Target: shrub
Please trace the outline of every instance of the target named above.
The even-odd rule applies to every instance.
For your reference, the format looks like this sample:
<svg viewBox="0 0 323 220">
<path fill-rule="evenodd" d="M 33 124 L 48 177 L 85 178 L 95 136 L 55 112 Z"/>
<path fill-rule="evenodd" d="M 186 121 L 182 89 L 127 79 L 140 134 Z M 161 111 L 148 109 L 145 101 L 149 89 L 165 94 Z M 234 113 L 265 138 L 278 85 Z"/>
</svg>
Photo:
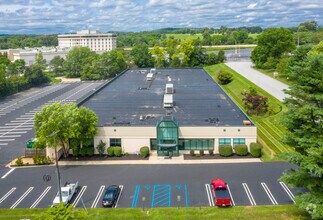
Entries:
<svg viewBox="0 0 323 220">
<path fill-rule="evenodd" d="M 39 154 L 35 154 L 33 157 L 33 161 L 35 165 L 36 165 L 50 164 L 51 162 L 51 160 L 48 155 L 47 157 Z"/>
<path fill-rule="evenodd" d="M 234 146 L 234 150 L 236 154 L 240 156 L 244 156 L 248 155 L 248 149 L 247 145 L 243 144 L 238 144 Z"/>
<path fill-rule="evenodd" d="M 194 150 L 190 150 L 190 156 L 194 156 L 195 154 Z"/>
<path fill-rule="evenodd" d="M 204 156 L 204 150 L 199 150 L 199 154 L 200 156 Z"/>
<path fill-rule="evenodd" d="M 126 156 L 129 156 L 129 153 L 127 152 L 126 151 L 124 155 Z"/>
<path fill-rule="evenodd" d="M 118 146 L 119 147 L 114 147 L 114 155 L 117 157 L 121 157 L 122 153 L 122 148 Z"/>
<path fill-rule="evenodd" d="M 214 150 L 209 150 L 209 155 L 213 156 L 214 154 Z"/>
<path fill-rule="evenodd" d="M 73 156 L 76 157 L 78 157 L 80 149 L 77 147 L 73 147 L 72 152 L 73 152 Z"/>
<path fill-rule="evenodd" d="M 22 158 L 23 157 L 18 157 L 16 161 L 15 162 L 16 165 L 19 166 L 23 166 L 24 164 Z"/>
<path fill-rule="evenodd" d="M 87 155 L 89 156 L 93 156 L 94 154 L 94 147 L 88 147 L 86 148 L 87 150 Z"/>
<path fill-rule="evenodd" d="M 254 157 L 261 157 L 262 153 L 262 146 L 260 144 L 256 143 L 251 143 L 250 146 L 250 154 Z"/>
<path fill-rule="evenodd" d="M 86 156 L 87 152 L 87 148 L 83 146 L 80 150 L 81 157 L 82 155 L 83 157 Z"/>
<path fill-rule="evenodd" d="M 233 79 L 233 75 L 231 73 L 224 71 L 220 71 L 217 76 L 218 79 L 221 85 L 222 84 L 224 85 L 230 83 Z"/>
<path fill-rule="evenodd" d="M 105 150 L 106 143 L 104 143 L 101 139 L 98 145 L 97 144 L 97 149 L 100 156 L 102 156 L 104 154 Z"/>
<path fill-rule="evenodd" d="M 114 147 L 110 147 L 108 148 L 107 149 L 107 153 L 109 157 L 113 157 L 114 155 Z"/>
<path fill-rule="evenodd" d="M 224 145 L 219 145 L 219 154 L 222 156 L 227 157 L 232 156 L 233 152 L 232 150 L 232 146 L 228 144 L 222 144 Z"/>
<path fill-rule="evenodd" d="M 144 158 L 148 157 L 149 155 L 149 147 L 145 146 L 144 146 L 140 148 L 140 155 Z"/>
</svg>

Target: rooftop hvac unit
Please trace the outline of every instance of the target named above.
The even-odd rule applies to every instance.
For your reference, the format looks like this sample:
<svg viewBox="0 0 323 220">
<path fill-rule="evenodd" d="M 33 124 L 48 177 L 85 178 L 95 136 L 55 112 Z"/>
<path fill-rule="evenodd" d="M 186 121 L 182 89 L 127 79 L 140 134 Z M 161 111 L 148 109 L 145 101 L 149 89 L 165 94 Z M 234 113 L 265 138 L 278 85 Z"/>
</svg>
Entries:
<svg viewBox="0 0 323 220">
<path fill-rule="evenodd" d="M 173 95 L 171 94 L 164 94 L 164 108 L 169 108 L 173 107 Z"/>
<path fill-rule="evenodd" d="M 174 93 L 173 84 L 166 84 L 166 88 L 165 91 L 166 89 L 166 94 L 173 94 Z"/>
<path fill-rule="evenodd" d="M 156 72 L 156 68 L 152 68 L 150 71 L 150 73 L 155 74 Z"/>
<path fill-rule="evenodd" d="M 153 73 L 148 73 L 146 79 L 148 80 L 146 81 L 151 81 L 153 78 Z"/>
</svg>

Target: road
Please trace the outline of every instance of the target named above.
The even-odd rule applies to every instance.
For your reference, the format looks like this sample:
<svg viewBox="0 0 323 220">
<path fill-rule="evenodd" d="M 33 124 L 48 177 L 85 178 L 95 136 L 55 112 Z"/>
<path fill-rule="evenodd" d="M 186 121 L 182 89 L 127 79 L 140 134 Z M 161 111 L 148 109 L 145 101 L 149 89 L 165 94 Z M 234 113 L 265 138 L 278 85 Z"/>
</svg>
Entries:
<svg viewBox="0 0 323 220">
<path fill-rule="evenodd" d="M 28 139 L 34 137 L 33 120 L 34 116 L 44 105 L 51 104 L 55 102 L 64 103 L 78 102 L 87 96 L 106 81 L 98 81 L 94 82 L 62 83 L 34 88 L 0 100 L 0 177 L 8 170 L 4 166 L 10 161 L 16 157 L 24 155 L 25 143 Z"/>
<path fill-rule="evenodd" d="M 283 90 L 288 89 L 288 85 L 287 85 L 276 80 L 256 70 L 251 67 L 253 65 L 251 61 L 243 61 L 241 62 L 229 62 L 225 63 L 227 66 L 234 70 L 238 73 L 246 78 L 250 81 L 257 85 L 279 100 L 282 101 L 289 95 L 285 94 Z"/>
<path fill-rule="evenodd" d="M 72 202 L 75 207 L 85 207 L 89 208 L 100 207 L 104 189 L 113 184 L 121 185 L 123 189 L 116 207 L 130 207 L 134 208 L 147 207 L 167 207 L 214 206 L 208 188 L 210 182 L 214 177 L 222 178 L 228 183 L 234 205 L 241 206 L 292 204 L 296 189 L 291 190 L 278 180 L 284 170 L 294 167 L 288 163 L 278 162 L 276 163 L 254 163 L 232 164 L 160 165 L 104 165 L 70 166 L 61 167 L 62 183 L 79 181 L 80 187 L 78 194 L 74 196 Z M 49 167 L 21 168 L 14 169 L 8 176 L 0 180 L 0 208 L 44 208 L 50 206 L 57 192 L 57 180 L 54 166 Z M 47 182 L 42 179 L 44 175 L 50 176 L 51 180 Z"/>
</svg>

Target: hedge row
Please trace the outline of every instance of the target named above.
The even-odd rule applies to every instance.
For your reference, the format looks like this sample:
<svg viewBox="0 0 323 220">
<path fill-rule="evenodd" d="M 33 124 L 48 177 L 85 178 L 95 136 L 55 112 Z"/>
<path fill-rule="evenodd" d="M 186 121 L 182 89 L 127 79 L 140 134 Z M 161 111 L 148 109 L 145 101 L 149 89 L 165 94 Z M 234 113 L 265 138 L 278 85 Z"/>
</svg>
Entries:
<svg viewBox="0 0 323 220">
<path fill-rule="evenodd" d="M 108 147 L 107 150 L 107 155 L 110 157 L 116 156 L 117 157 L 121 157 L 122 155 L 122 148 L 120 146 L 116 146 L 114 147 Z"/>
<path fill-rule="evenodd" d="M 221 156 L 228 157 L 233 155 L 233 150 L 231 145 L 229 144 L 222 144 L 224 145 L 219 145 L 219 153 Z M 250 146 L 250 154 L 254 157 L 261 157 L 262 153 L 262 147 L 260 144 L 256 143 L 251 143 Z M 243 144 L 239 144 L 234 146 L 234 153 L 240 156 L 244 156 L 248 155 L 248 149 L 247 145 Z"/>
<path fill-rule="evenodd" d="M 72 149 L 73 153 L 74 158 L 75 157 L 78 157 L 80 155 L 84 157 L 85 156 L 93 156 L 94 154 L 94 148 L 92 147 L 84 147 L 80 148 L 74 148 Z"/>
</svg>

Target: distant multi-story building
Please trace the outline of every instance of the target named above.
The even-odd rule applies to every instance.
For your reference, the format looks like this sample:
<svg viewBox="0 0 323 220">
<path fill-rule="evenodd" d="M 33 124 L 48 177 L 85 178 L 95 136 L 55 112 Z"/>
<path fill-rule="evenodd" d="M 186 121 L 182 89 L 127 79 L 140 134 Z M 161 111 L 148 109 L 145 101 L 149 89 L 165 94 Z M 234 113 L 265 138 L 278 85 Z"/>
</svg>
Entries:
<svg viewBox="0 0 323 220">
<path fill-rule="evenodd" d="M 57 47 L 49 47 L 29 48 L 27 47 L 23 49 L 9 49 L 8 52 L 8 58 L 13 62 L 16 60 L 20 59 L 24 60 L 27 66 L 32 65 L 35 63 L 35 58 L 37 54 L 41 52 L 43 56 L 44 59 L 46 60 L 47 64 L 56 56 L 58 56 L 65 59 L 68 52 L 69 52 L 70 48 L 66 47 L 65 48 Z"/>
<path fill-rule="evenodd" d="M 110 51 L 116 48 L 116 35 L 111 33 L 101 33 L 96 31 L 88 30 L 84 30 L 80 31 L 75 34 L 68 34 L 58 35 L 58 43 L 59 47 L 71 47 L 69 48 L 78 47 L 87 47 L 91 49 L 91 50 L 99 53 L 101 52 Z"/>
</svg>

